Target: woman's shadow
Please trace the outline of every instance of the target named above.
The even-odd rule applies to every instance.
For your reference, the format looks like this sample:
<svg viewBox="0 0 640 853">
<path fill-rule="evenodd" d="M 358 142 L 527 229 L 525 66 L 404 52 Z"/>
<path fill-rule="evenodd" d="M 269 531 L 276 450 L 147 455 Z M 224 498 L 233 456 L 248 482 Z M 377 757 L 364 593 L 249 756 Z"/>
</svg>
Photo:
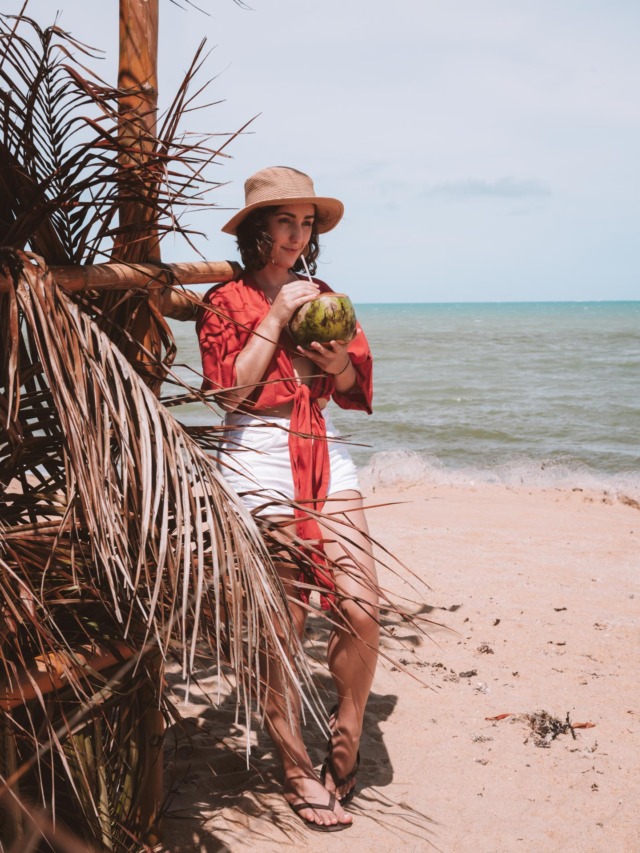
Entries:
<svg viewBox="0 0 640 853">
<path fill-rule="evenodd" d="M 247 842 L 259 847 L 260 837 L 272 844 L 277 840 L 274 829 L 280 830 L 288 839 L 306 831 L 281 797 L 282 779 L 279 764 L 272 742 L 264 730 L 253 719 L 250 734 L 251 750 L 247 757 L 247 726 L 239 721 L 235 693 L 230 690 L 218 705 L 213 705 L 207 695 L 216 695 L 218 682 L 223 679 L 214 666 L 202 671 L 198 687 L 191 690 L 187 703 L 176 702 L 181 715 L 167 731 L 165 739 L 165 785 L 167 798 L 162 827 L 165 848 L 175 853 L 186 853 L 195 849 L 215 853 L 235 848 L 246 833 Z M 382 725 L 394 712 L 398 699 L 395 694 L 380 694 L 372 691 L 367 705 L 360 748 L 361 759 L 357 775 L 357 795 L 348 808 L 355 816 L 362 814 L 385 823 L 384 812 L 399 808 L 383 791 L 393 780 L 393 764 L 384 742 Z M 323 661 L 330 628 L 323 616 L 311 616 L 308 621 L 305 637 L 305 646 L 310 658 L 316 688 L 327 713 L 335 701 L 334 685 Z M 318 771 L 327 754 L 328 732 L 307 712 L 303 730 L 309 754 Z M 184 699 L 186 688 L 180 674 L 167 674 L 167 686 L 178 700 Z M 417 816 L 426 831 L 433 822 L 425 816 Z M 410 821 L 415 832 L 416 813 L 411 813 Z M 395 820 L 394 831 L 402 831 Z"/>
<path fill-rule="evenodd" d="M 357 787 L 359 795 L 369 786 L 384 787 L 390 784 L 393 778 L 393 766 L 384 742 L 381 724 L 391 717 L 398 700 L 398 696 L 391 694 L 384 695 L 372 691 L 369 696 L 364 718 L 363 732 L 360 744 L 360 763 L 357 775 Z M 330 629 L 325 618 L 313 616 L 308 621 L 305 636 L 305 647 L 313 663 L 314 681 L 327 714 L 336 701 L 335 687 L 324 661 Z M 310 756 L 316 767 L 320 767 L 325 759 L 328 751 L 328 731 L 323 731 L 315 721 L 310 721 L 303 728 L 305 740 Z"/>
</svg>

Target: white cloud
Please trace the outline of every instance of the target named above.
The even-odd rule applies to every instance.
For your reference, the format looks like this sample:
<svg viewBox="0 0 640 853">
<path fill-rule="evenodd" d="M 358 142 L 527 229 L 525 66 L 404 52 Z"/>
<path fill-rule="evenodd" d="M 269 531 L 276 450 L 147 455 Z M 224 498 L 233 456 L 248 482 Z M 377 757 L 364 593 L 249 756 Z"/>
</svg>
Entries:
<svg viewBox="0 0 640 853">
<path fill-rule="evenodd" d="M 492 181 L 477 179 L 471 179 L 441 183 L 425 188 L 424 197 L 456 201 L 465 201 L 471 199 L 534 199 L 547 198 L 552 195 L 550 188 L 541 182 L 531 179 L 517 179 L 510 177 L 503 177 Z"/>
</svg>

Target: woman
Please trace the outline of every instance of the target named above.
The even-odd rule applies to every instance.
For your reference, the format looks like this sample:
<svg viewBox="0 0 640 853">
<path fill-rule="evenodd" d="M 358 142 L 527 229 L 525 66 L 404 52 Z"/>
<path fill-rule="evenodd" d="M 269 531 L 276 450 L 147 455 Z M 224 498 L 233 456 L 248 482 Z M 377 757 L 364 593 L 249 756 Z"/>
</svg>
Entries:
<svg viewBox="0 0 640 853">
<path fill-rule="evenodd" d="M 215 397 L 226 411 L 227 447 L 241 449 L 232 461 L 221 460 L 223 473 L 251 510 L 283 519 L 283 528 L 310 542 L 310 553 L 323 549 L 333 570 L 318 570 L 314 582 L 321 583 L 335 604 L 337 625 L 328 641 L 328 663 L 337 691 L 337 703 L 330 716 L 331 739 L 319 780 L 301 737 L 299 701 L 270 668 L 266 707 L 267 726 L 284 766 L 284 798 L 310 829 L 331 832 L 348 828 L 352 820 L 343 807 L 354 797 L 364 712 L 376 666 L 379 641 L 377 579 L 356 471 L 344 444 L 329 440 L 336 435 L 325 407 L 331 397 L 340 407 L 371 411 L 371 353 L 360 327 L 352 342 L 311 343 L 307 349 L 296 347 L 287 329 L 295 309 L 331 289 L 321 281 L 300 275 L 304 259 L 313 273 L 318 255 L 318 235 L 334 228 L 342 217 L 343 205 L 336 199 L 316 196 L 310 177 L 293 169 L 273 166 L 257 173 L 245 182 L 245 206 L 221 230 L 236 236 L 244 267 L 242 278 L 211 288 L 204 301 L 215 310 L 203 310 L 197 324 L 206 388 L 222 392 Z M 286 590 L 295 627 L 302 637 L 307 610 L 305 593 L 294 568 L 283 560 L 277 567 Z"/>
</svg>

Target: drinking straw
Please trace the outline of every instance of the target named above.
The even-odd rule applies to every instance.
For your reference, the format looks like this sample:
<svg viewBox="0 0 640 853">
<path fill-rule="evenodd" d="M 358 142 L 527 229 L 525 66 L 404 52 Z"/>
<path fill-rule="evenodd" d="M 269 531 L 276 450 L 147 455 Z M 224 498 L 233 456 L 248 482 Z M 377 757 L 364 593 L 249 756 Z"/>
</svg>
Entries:
<svg viewBox="0 0 640 853">
<path fill-rule="evenodd" d="M 304 267 L 308 278 L 310 283 L 314 283 L 312 278 L 305 258 L 303 254 L 300 257 L 302 261 Z"/>
</svg>

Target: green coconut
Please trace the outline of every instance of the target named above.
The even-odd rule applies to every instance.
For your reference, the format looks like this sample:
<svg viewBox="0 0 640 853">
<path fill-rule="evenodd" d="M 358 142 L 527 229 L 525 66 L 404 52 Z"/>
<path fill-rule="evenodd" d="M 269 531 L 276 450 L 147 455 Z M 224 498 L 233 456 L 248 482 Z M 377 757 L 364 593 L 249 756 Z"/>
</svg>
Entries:
<svg viewBox="0 0 640 853">
<path fill-rule="evenodd" d="M 290 331 L 295 343 L 303 347 L 308 347 L 311 342 L 327 343 L 333 340 L 347 343 L 352 340 L 356 332 L 356 318 L 354 308 L 348 296 L 341 293 L 326 292 L 321 294 L 313 300 L 302 305 L 293 315 L 289 323 Z"/>
</svg>

